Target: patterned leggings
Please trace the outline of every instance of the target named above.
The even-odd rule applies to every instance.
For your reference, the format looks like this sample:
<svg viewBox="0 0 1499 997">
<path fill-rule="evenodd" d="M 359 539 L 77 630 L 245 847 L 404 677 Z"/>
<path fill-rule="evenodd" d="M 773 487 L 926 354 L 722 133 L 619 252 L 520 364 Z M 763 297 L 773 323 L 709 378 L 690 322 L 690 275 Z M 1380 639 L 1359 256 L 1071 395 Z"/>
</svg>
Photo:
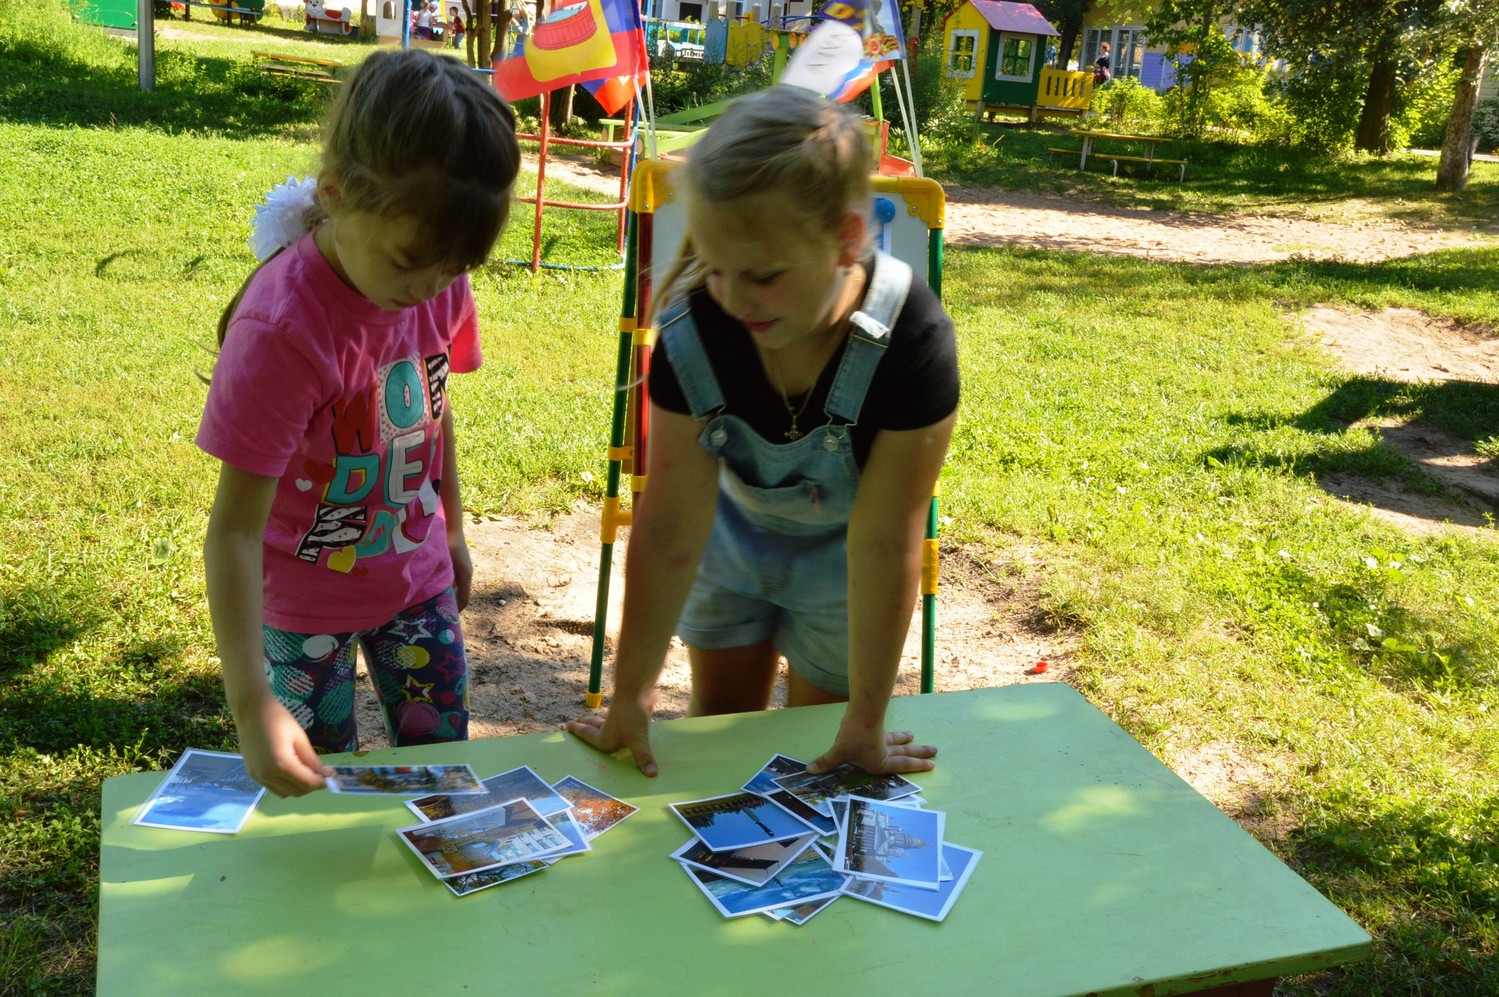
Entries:
<svg viewBox="0 0 1499 997">
<path fill-rule="evenodd" d="M 387 734 L 395 747 L 466 739 L 468 722 L 466 658 L 455 596 L 451 587 L 437 597 L 407 609 L 382 626 L 359 632 L 336 634 L 302 634 L 263 627 L 267 671 L 274 694 L 307 731 L 313 746 L 321 752 L 346 752 L 358 749 L 354 702 L 356 647 L 364 647 L 370 673 L 384 710 Z"/>
</svg>

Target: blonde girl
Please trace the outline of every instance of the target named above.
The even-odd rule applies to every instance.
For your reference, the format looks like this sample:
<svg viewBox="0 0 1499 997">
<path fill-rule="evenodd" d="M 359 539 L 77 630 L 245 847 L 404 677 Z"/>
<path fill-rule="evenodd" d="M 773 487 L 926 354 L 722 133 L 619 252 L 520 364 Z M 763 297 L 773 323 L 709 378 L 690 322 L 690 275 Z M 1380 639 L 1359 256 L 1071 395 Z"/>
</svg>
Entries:
<svg viewBox="0 0 1499 997">
<path fill-rule="evenodd" d="M 568 725 L 574 734 L 604 752 L 629 748 L 643 773 L 658 771 L 648 738 L 655 687 L 674 628 L 689 647 L 692 670 L 691 713 L 699 715 L 765 709 L 784 655 L 788 663 L 787 705 L 847 703 L 831 747 L 809 766 L 816 773 L 850 762 L 870 772 L 928 771 L 937 749 L 883 726 L 919 581 L 921 540 L 928 503 L 949 442 L 959 393 L 953 326 L 932 293 L 901 262 L 869 249 L 870 149 L 864 126 L 837 104 L 784 85 L 738 100 L 690 152 L 679 186 L 685 193 L 688 237 L 664 283 L 650 387 L 652 428 L 647 487 L 635 512 L 625 576 L 624 612 L 608 716 L 587 716 Z"/>
<path fill-rule="evenodd" d="M 316 754 L 357 748 L 352 696 L 356 645 L 363 645 L 393 743 L 400 745 L 464 739 L 467 731 L 466 664 L 459 613 L 467 601 L 472 570 L 464 539 L 447 375 L 476 369 L 481 362 L 476 315 L 466 271 L 485 261 L 506 222 L 519 155 L 511 109 L 457 59 L 412 50 L 375 52 L 346 82 L 327 123 L 321 169 L 315 180 L 280 188 L 257 222 L 257 238 L 274 254 L 253 273 L 220 320 L 220 347 L 197 443 L 222 463 L 204 547 L 208 595 L 226 692 L 248 773 L 274 793 L 292 797 L 319 788 L 326 770 Z"/>
</svg>

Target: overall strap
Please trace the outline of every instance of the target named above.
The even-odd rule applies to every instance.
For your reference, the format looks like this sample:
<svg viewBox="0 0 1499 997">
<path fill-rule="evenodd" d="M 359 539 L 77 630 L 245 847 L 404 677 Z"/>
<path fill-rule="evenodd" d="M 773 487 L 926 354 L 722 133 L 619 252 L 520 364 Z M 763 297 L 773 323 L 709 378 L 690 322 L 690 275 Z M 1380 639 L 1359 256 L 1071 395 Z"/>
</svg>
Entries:
<svg viewBox="0 0 1499 997">
<path fill-rule="evenodd" d="M 876 252 L 871 282 L 862 307 L 851 316 L 850 337 L 824 409 L 827 415 L 851 425 L 857 422 L 872 376 L 888 345 L 891 328 L 904 305 L 913 277 L 911 265 L 882 252 Z"/>
<path fill-rule="evenodd" d="M 689 297 L 685 295 L 676 299 L 662 312 L 658 321 L 658 334 L 666 345 L 670 362 L 693 416 L 699 419 L 722 410 L 725 404 L 722 392 L 707 357 L 690 310 Z"/>
</svg>

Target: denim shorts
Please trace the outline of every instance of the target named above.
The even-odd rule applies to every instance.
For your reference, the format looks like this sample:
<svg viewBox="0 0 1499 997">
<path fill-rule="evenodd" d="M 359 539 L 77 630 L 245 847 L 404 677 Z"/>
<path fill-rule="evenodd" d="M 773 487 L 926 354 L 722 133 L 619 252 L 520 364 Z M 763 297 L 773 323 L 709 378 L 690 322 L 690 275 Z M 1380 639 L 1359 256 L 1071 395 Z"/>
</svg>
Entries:
<svg viewBox="0 0 1499 997">
<path fill-rule="evenodd" d="M 676 630 L 688 647 L 718 650 L 750 646 L 769 639 L 802 678 L 831 695 L 848 696 L 847 547 L 843 535 L 812 539 L 788 537 L 750 527 L 730 501 L 721 501 L 710 539 Z"/>
</svg>

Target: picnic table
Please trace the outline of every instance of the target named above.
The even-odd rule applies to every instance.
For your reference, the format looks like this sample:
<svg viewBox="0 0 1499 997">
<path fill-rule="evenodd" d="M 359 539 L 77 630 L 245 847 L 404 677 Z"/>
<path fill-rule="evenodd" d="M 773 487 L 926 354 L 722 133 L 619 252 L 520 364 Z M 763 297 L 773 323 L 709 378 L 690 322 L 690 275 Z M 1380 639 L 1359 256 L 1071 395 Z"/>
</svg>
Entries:
<svg viewBox="0 0 1499 997">
<path fill-rule="evenodd" d="M 835 989 L 866 993 L 996 994 L 1032 997 L 1201 993 L 1269 997 L 1275 979 L 1365 957 L 1369 935 L 1076 691 L 1056 682 L 893 699 L 888 724 L 941 746 L 938 769 L 913 777 L 930 808 L 948 813 L 943 839 L 984 853 L 963 893 L 941 924 L 844 897 L 801 927 L 757 916 L 724 920 L 668 857 L 690 834 L 667 804 L 733 793 L 776 752 L 808 760 L 825 750 L 843 712 L 839 705 L 662 721 L 651 730 L 661 775 L 646 779 L 626 756 L 607 758 L 560 731 L 327 757 L 331 764 L 470 763 L 482 778 L 525 764 L 550 782 L 570 774 L 641 809 L 593 842 L 593 850 L 534 875 L 458 899 L 426 870 L 393 831 L 418 822 L 399 798 L 314 793 L 297 799 L 266 797 L 235 836 L 166 830 L 131 823 L 163 773 L 111 777 L 103 786 L 97 993 L 101 994 L 384 993 L 435 987 L 447 992 L 579 993 L 813 994 Z"/>
<path fill-rule="evenodd" d="M 1167 137 L 1098 131 L 1093 129 L 1073 128 L 1069 132 L 1080 137 L 1081 143 L 1080 148 L 1050 148 L 1049 155 L 1074 154 L 1079 156 L 1079 170 L 1085 169 L 1090 154 L 1113 163 L 1113 175 L 1117 175 L 1119 161 L 1146 163 L 1147 172 L 1155 163 L 1179 166 L 1179 180 L 1184 180 L 1186 160 L 1155 157 L 1156 146 L 1171 140 Z M 1143 147 L 1143 155 L 1129 154 L 1113 151 L 1100 151 L 1093 148 L 1099 139 L 1112 143 L 1130 143 L 1125 147 L 1133 152 L 1137 147 Z"/>
<path fill-rule="evenodd" d="M 262 51 L 253 51 L 252 54 L 261 70 L 269 75 L 292 77 L 327 84 L 337 84 L 341 82 L 332 72 L 342 66 L 336 61 Z"/>
</svg>

